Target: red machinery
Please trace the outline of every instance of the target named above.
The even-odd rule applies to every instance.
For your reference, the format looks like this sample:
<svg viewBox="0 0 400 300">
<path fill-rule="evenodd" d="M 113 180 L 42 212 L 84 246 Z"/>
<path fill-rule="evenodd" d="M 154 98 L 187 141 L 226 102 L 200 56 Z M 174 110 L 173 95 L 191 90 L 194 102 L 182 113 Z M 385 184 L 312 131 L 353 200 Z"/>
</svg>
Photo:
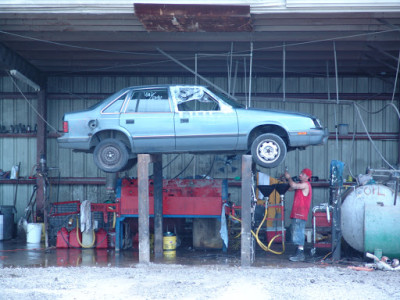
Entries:
<svg viewBox="0 0 400 300">
<path fill-rule="evenodd" d="M 313 219 L 312 218 L 313 226 L 313 243 L 314 247 L 311 251 L 312 254 L 315 254 L 317 248 L 332 248 L 332 239 L 331 235 L 332 231 L 332 219 L 333 207 L 326 204 L 321 204 L 321 205 L 313 207 L 312 213 Z"/>
<path fill-rule="evenodd" d="M 228 186 L 226 180 L 217 180 L 171 179 L 169 180 L 163 180 L 163 216 L 169 218 L 220 218 L 223 202 L 228 200 Z M 116 238 L 115 245 L 118 250 L 120 246 L 121 231 L 121 222 L 126 218 L 131 217 L 138 218 L 138 179 L 123 179 L 119 181 L 117 188 L 117 195 L 115 203 L 91 203 L 91 212 L 102 212 L 105 224 L 108 222 L 108 213 L 115 213 L 117 217 L 115 225 L 115 234 Z M 66 202 L 54 203 L 49 217 L 64 216 L 71 215 L 80 213 L 80 201 L 68 201 Z M 154 188 L 153 181 L 149 180 L 149 212 L 152 217 L 154 214 Z"/>
<path fill-rule="evenodd" d="M 168 180 L 163 180 L 163 215 L 170 217 L 183 217 L 206 216 L 221 216 L 222 201 L 227 200 L 227 188 L 226 181 L 220 180 L 203 180 L 181 179 L 172 179 Z M 138 216 L 138 179 L 122 179 L 120 191 L 117 194 L 117 201 L 120 207 L 118 216 L 125 215 Z M 150 215 L 154 215 L 154 192 L 153 181 L 150 179 L 149 196 Z"/>
<path fill-rule="evenodd" d="M 163 180 L 163 217 L 174 218 L 220 218 L 223 202 L 228 200 L 228 186 L 226 180 L 187 179 L 171 179 L 167 180 Z M 118 184 L 116 201 L 119 206 L 119 212 L 117 213 L 116 232 L 116 249 L 118 250 L 120 246 L 121 232 L 121 222 L 128 217 L 138 217 L 138 179 L 122 179 Z M 154 214 L 154 188 L 153 181 L 149 179 L 149 212 L 152 217 Z"/>
</svg>

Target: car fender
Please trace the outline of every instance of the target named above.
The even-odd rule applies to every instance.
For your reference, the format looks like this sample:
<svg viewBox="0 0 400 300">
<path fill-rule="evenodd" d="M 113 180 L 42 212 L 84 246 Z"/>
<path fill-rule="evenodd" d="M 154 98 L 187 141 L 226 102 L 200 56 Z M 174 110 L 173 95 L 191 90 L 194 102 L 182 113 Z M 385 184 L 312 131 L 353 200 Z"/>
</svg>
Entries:
<svg viewBox="0 0 400 300">
<path fill-rule="evenodd" d="M 96 146 L 99 142 L 102 139 L 111 137 L 110 133 L 113 132 L 113 136 L 120 137 L 124 136 L 124 142 L 128 142 L 128 145 L 131 151 L 134 147 L 133 140 L 131 137 L 130 133 L 126 129 L 121 127 L 116 127 L 118 128 L 114 128 L 100 129 L 92 133 L 90 140 L 90 148 L 92 148 Z"/>
</svg>

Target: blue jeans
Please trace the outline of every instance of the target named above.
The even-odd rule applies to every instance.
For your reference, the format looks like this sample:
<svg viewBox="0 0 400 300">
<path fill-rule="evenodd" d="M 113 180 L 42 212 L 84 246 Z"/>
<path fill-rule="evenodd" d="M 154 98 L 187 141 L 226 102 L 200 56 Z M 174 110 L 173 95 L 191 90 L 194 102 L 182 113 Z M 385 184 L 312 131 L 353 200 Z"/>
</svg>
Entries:
<svg viewBox="0 0 400 300">
<path fill-rule="evenodd" d="M 306 221 L 301 219 L 292 219 L 292 240 L 295 245 L 300 246 L 304 246 L 305 238 L 305 229 Z"/>
</svg>

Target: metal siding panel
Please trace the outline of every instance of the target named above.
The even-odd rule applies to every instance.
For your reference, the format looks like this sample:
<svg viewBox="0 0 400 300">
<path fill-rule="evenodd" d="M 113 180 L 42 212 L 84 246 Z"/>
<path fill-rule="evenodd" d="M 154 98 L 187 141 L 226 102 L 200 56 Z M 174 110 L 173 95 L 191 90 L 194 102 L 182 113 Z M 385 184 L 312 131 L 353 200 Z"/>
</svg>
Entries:
<svg viewBox="0 0 400 300">
<path fill-rule="evenodd" d="M 326 93 L 327 91 L 327 78 L 318 77 L 314 77 L 316 78 L 313 78 L 313 88 L 312 92 L 315 93 Z"/>
<path fill-rule="evenodd" d="M 368 93 L 369 81 L 367 77 L 362 77 L 360 78 L 356 78 L 357 84 L 357 93 Z"/>
<path fill-rule="evenodd" d="M 282 79 L 280 78 L 271 78 L 271 93 L 282 93 Z"/>
<path fill-rule="evenodd" d="M 299 78 L 297 79 L 299 83 L 298 84 L 298 91 L 296 92 L 303 93 L 314 93 L 313 82 L 313 78 L 310 78 L 307 77 L 303 78 Z"/>
<path fill-rule="evenodd" d="M 298 93 L 302 88 L 299 83 L 299 79 L 297 78 L 290 77 L 285 79 L 285 85 L 286 93 Z M 281 87 L 282 93 L 283 91 L 283 87 Z M 283 83 L 283 78 L 281 82 Z"/>
<path fill-rule="evenodd" d="M 340 91 L 342 93 L 356 93 L 356 81 L 354 78 L 344 77 L 346 78 L 342 78 L 342 85 Z"/>
<path fill-rule="evenodd" d="M 75 93 L 83 93 L 88 92 L 88 78 L 86 77 L 73 77 L 73 90 L 70 92 Z"/>
</svg>

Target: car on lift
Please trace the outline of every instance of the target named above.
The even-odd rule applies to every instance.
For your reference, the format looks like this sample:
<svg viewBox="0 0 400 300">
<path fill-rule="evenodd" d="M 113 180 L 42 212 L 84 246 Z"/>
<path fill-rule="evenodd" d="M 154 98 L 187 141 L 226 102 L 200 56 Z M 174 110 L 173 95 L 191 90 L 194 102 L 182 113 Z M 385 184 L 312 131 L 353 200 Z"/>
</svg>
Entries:
<svg viewBox="0 0 400 300">
<path fill-rule="evenodd" d="M 221 153 L 225 154 L 240 153 L 251 153 L 254 162 L 262 167 L 271 168 L 278 166 L 285 158 L 288 151 L 313 145 L 325 144 L 327 137 L 327 130 L 323 128 L 319 119 L 311 115 L 300 113 L 265 109 L 247 108 L 219 90 L 196 85 L 159 85 L 155 86 L 142 86 L 125 88 L 86 110 L 76 112 L 66 113 L 63 118 L 63 133 L 58 139 L 59 147 L 94 153 L 94 163 L 105 172 L 116 172 L 128 169 L 134 164 L 137 154 L 144 153 L 152 154 L 169 153 Z"/>
</svg>

